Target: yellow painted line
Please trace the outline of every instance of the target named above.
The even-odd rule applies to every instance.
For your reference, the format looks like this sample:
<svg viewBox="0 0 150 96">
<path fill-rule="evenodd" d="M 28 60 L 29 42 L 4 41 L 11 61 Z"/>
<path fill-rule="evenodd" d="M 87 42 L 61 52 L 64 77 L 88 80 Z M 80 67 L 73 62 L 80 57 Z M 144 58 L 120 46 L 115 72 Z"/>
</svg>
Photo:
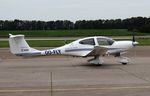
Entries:
<svg viewBox="0 0 150 96">
<path fill-rule="evenodd" d="M 124 89 L 149 89 L 150 87 L 150 86 L 133 86 L 129 87 L 107 87 L 97 88 L 99 87 L 95 88 L 97 87 L 93 88 L 89 87 L 91 88 L 65 88 L 63 89 L 64 88 L 57 89 L 53 89 L 54 93 L 56 91 L 81 91 L 96 90 L 116 90 L 121 89 L 119 90 Z M 21 89 L 0 89 L 0 93 L 10 93 L 25 92 L 48 92 L 52 90 L 47 88 L 39 89 L 34 88 L 30 89 L 32 88 L 23 89 L 19 88 Z"/>
</svg>

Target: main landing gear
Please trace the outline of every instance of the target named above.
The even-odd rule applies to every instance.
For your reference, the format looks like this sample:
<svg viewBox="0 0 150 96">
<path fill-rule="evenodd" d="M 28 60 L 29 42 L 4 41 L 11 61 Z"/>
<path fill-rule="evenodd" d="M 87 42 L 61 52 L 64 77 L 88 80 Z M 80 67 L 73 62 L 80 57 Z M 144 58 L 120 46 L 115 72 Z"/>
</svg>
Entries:
<svg viewBox="0 0 150 96">
<path fill-rule="evenodd" d="M 102 60 L 103 59 L 98 56 L 96 56 L 93 58 L 88 60 L 89 63 L 99 65 L 103 64 L 105 62 Z M 127 65 L 129 62 L 129 58 L 123 56 L 119 56 L 119 58 L 118 62 L 122 64 L 123 65 Z"/>
<path fill-rule="evenodd" d="M 93 64 L 100 65 L 104 63 L 104 62 L 102 59 L 101 60 L 99 56 L 95 56 L 94 58 L 88 60 L 89 63 Z"/>
<path fill-rule="evenodd" d="M 93 58 L 88 60 L 89 63 L 99 65 L 103 64 L 104 62 L 102 58 L 103 57 L 97 56 L 96 56 Z M 129 62 L 129 58 L 128 58 L 120 55 L 116 57 L 120 57 L 119 58 L 118 62 L 122 64 L 123 65 L 127 65 Z"/>
</svg>

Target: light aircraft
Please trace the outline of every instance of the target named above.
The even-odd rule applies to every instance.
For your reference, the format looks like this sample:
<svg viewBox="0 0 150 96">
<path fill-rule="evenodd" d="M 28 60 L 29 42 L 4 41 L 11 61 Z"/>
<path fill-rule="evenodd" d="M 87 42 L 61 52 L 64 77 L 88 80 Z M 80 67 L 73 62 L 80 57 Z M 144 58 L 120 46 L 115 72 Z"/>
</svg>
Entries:
<svg viewBox="0 0 150 96">
<path fill-rule="evenodd" d="M 79 39 L 63 46 L 51 49 L 43 50 L 38 50 L 30 47 L 27 43 L 24 38 L 24 35 L 15 35 L 9 34 L 9 41 L 10 49 L 11 53 L 16 55 L 19 56 L 25 57 L 38 56 L 58 55 L 65 55 L 81 57 L 95 57 L 87 61 L 90 63 L 95 64 L 102 64 L 103 62 L 103 60 L 99 58 L 102 56 L 107 56 L 112 55 L 116 57 L 120 57 L 118 62 L 124 65 L 125 65 L 129 63 L 129 58 L 123 56 L 124 53 L 130 49 L 134 47 L 139 43 L 137 41 L 136 43 L 134 36 L 133 37 L 132 41 L 116 41 L 112 39 L 107 37 L 99 36 L 88 37 L 81 39 Z"/>
</svg>

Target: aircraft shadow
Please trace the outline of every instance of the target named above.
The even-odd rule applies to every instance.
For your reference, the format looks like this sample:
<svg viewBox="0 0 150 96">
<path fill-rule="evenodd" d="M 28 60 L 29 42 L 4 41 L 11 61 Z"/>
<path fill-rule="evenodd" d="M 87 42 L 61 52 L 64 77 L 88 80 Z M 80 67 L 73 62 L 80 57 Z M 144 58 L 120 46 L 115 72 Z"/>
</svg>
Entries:
<svg viewBox="0 0 150 96">
<path fill-rule="evenodd" d="M 116 66 L 124 66 L 120 64 L 107 64 L 109 63 L 105 64 L 98 64 L 100 65 L 96 64 L 84 63 L 81 64 L 74 65 L 72 66 L 79 67 L 84 67 L 88 68 L 101 69 L 105 69 L 103 68 L 107 69 L 112 68 L 116 68 Z"/>
</svg>

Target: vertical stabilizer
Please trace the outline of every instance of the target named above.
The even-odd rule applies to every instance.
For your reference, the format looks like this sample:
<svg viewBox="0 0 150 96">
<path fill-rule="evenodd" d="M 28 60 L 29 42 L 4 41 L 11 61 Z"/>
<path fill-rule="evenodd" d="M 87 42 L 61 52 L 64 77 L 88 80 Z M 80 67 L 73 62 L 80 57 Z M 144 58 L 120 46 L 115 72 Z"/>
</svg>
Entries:
<svg viewBox="0 0 150 96">
<path fill-rule="evenodd" d="M 20 55 L 21 53 L 21 55 L 26 53 L 30 53 L 38 51 L 38 50 L 31 48 L 29 46 L 25 40 L 24 37 L 24 35 L 15 35 L 9 34 L 9 41 L 10 49 L 11 53 L 18 55 Z"/>
</svg>

